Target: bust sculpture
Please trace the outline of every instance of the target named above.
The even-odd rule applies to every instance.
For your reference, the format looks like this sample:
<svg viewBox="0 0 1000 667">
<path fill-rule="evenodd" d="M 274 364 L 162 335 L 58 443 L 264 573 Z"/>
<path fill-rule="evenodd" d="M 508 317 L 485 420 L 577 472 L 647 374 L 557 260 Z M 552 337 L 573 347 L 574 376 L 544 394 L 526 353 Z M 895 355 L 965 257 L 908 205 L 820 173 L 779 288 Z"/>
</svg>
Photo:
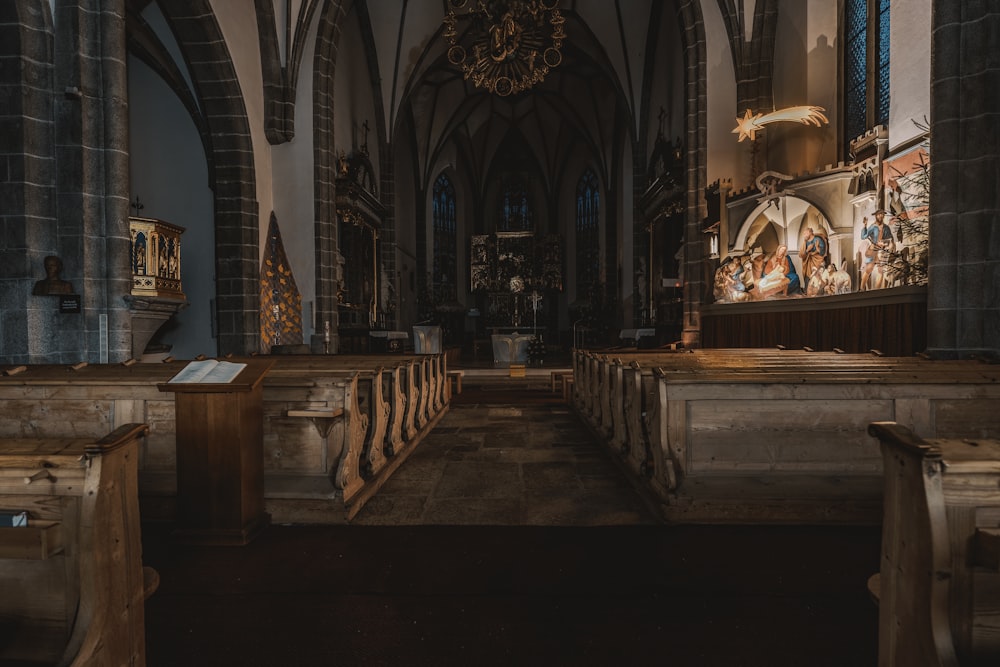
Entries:
<svg viewBox="0 0 1000 667">
<path fill-rule="evenodd" d="M 58 257 L 49 255 L 44 260 L 44 265 L 47 278 L 35 282 L 32 295 L 54 295 L 73 294 L 72 284 L 59 278 L 63 268 L 62 260 Z"/>
</svg>

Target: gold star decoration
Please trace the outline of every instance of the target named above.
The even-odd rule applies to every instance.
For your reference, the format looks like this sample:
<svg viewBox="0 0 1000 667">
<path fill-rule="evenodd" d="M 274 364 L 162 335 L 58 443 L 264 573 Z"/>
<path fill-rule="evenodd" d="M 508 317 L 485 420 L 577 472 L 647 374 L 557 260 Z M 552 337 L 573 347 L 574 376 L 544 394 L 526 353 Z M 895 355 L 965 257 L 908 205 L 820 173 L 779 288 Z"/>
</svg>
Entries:
<svg viewBox="0 0 1000 667">
<path fill-rule="evenodd" d="M 825 108 L 816 106 L 806 105 L 785 108 L 766 114 L 754 113 L 748 108 L 743 117 L 736 119 L 737 125 L 731 132 L 739 135 L 738 142 L 742 142 L 747 136 L 752 141 L 756 141 L 756 133 L 764 130 L 764 126 L 770 124 L 778 122 L 794 122 L 818 127 L 829 122 L 824 114 Z"/>
</svg>

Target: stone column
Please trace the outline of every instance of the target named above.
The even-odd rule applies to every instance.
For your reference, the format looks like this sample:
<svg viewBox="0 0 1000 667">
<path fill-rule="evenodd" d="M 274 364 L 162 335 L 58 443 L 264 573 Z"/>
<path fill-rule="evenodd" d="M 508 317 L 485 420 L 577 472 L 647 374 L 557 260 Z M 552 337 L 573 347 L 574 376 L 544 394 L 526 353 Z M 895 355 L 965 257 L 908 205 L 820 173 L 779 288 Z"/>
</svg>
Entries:
<svg viewBox="0 0 1000 667">
<path fill-rule="evenodd" d="M 67 276 L 73 277 L 82 302 L 82 315 L 74 340 L 79 358 L 93 362 L 122 361 L 131 356 L 131 328 L 125 296 L 130 292 L 128 205 L 128 164 L 127 91 L 124 0 L 58 0 L 55 13 L 56 109 L 57 206 L 59 250 L 64 259 Z"/>
<path fill-rule="evenodd" d="M 997 218 L 1000 202 L 1000 73 L 991 39 L 1000 31 L 1000 6 L 989 2 L 954 2 L 950 0 L 935 0 L 932 15 L 930 252 L 928 271 L 928 352 L 936 357 L 959 358 L 980 354 L 1000 355 L 1000 229 Z"/>
</svg>

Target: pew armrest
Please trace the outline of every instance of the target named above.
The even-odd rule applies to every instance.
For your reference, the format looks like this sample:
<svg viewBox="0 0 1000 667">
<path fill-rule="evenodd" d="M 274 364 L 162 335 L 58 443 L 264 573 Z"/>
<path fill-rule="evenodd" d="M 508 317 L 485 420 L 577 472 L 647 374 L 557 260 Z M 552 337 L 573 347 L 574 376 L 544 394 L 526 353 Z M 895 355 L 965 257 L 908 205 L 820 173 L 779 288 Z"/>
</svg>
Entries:
<svg viewBox="0 0 1000 667">
<path fill-rule="evenodd" d="M 288 410 L 285 415 L 290 418 L 309 418 L 322 438 L 327 438 L 336 420 L 343 417 L 344 413 L 344 408 L 329 408 L 325 409 L 314 409 Z"/>
<path fill-rule="evenodd" d="M 335 419 L 342 416 L 344 411 L 343 408 L 333 408 L 329 409 L 314 409 L 292 410 L 287 411 L 286 416 L 290 418 L 297 418 L 301 417 L 314 419 L 318 418 Z"/>
</svg>

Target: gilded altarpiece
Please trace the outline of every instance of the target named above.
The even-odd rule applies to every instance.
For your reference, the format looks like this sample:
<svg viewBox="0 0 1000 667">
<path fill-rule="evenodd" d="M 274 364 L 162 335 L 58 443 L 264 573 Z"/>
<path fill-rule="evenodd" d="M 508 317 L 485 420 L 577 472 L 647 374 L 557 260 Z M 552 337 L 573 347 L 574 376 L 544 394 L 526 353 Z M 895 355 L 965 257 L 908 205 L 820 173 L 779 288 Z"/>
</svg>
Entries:
<svg viewBox="0 0 1000 667">
<path fill-rule="evenodd" d="M 557 294 L 563 290 L 562 239 L 559 235 L 548 235 L 537 239 L 532 232 L 498 232 L 488 235 L 476 235 L 471 238 L 470 259 L 471 291 L 476 295 L 479 308 L 485 314 L 484 325 L 490 328 L 517 329 L 545 328 L 554 314 Z"/>
</svg>

